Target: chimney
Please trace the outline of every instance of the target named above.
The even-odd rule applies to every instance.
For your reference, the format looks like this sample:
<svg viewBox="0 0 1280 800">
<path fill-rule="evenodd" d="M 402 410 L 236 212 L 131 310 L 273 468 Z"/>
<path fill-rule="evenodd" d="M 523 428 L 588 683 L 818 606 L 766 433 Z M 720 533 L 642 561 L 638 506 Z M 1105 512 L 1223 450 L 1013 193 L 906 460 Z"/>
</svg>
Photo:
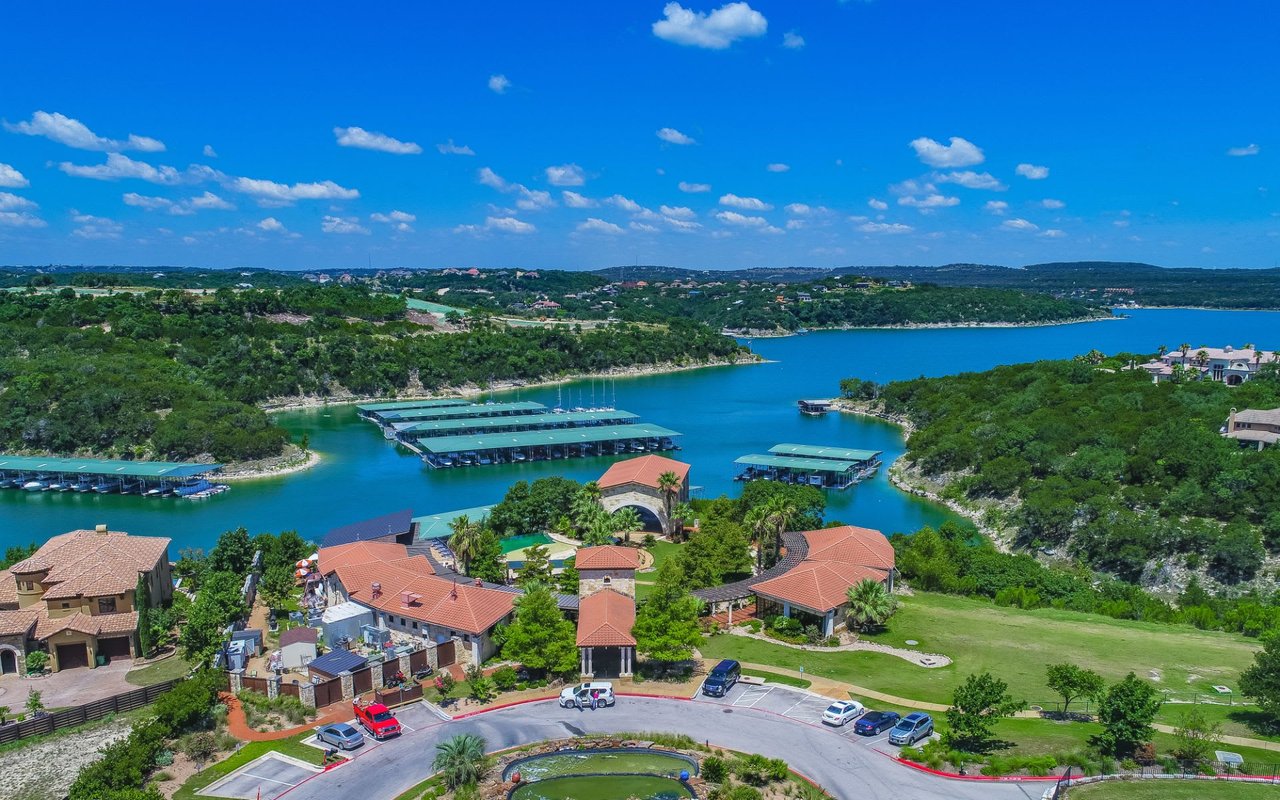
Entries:
<svg viewBox="0 0 1280 800">
<path fill-rule="evenodd" d="M 381 595 L 381 586 L 380 582 L 373 582 L 371 585 L 371 599 L 378 599 Z"/>
<path fill-rule="evenodd" d="M 100 523 L 95 526 L 95 532 L 99 534 L 106 534 L 108 531 L 108 526 L 104 523 Z"/>
<path fill-rule="evenodd" d="M 1237 409 L 1233 407 L 1230 410 L 1227 427 L 1227 433 L 1233 433 L 1236 429 L 1236 419 Z"/>
<path fill-rule="evenodd" d="M 478 587 L 483 587 L 483 582 L 481 579 L 477 578 L 476 580 L 475 578 L 475 586 Z"/>
</svg>

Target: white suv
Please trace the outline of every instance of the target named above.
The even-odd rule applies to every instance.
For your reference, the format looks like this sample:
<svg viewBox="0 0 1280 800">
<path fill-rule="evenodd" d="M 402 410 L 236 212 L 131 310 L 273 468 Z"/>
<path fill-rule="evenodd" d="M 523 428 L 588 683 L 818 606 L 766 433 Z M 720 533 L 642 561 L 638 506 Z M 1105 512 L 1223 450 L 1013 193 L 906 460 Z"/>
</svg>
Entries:
<svg viewBox="0 0 1280 800">
<path fill-rule="evenodd" d="M 603 681 L 592 681 L 565 688 L 560 694 L 559 701 L 560 706 L 566 708 L 577 705 L 590 706 L 592 701 L 592 693 L 595 692 L 598 705 L 610 706 L 614 705 L 615 699 L 611 682 Z"/>
</svg>

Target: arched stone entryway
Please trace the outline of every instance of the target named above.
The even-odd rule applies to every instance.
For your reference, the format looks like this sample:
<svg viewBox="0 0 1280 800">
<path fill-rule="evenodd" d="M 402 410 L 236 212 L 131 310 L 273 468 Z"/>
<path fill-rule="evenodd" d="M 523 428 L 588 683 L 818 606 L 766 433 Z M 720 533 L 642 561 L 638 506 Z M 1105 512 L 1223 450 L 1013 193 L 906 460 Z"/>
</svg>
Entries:
<svg viewBox="0 0 1280 800">
<path fill-rule="evenodd" d="M 656 533 L 667 533 L 667 521 L 662 501 L 637 492 L 627 492 L 622 494 L 601 497 L 601 503 L 605 510 L 611 514 L 623 508 L 630 507 L 638 513 L 643 524 L 643 530 Z"/>
<path fill-rule="evenodd" d="M 17 674 L 19 671 L 19 665 L 21 657 L 21 653 L 15 648 L 9 645 L 0 645 L 0 674 Z"/>
</svg>

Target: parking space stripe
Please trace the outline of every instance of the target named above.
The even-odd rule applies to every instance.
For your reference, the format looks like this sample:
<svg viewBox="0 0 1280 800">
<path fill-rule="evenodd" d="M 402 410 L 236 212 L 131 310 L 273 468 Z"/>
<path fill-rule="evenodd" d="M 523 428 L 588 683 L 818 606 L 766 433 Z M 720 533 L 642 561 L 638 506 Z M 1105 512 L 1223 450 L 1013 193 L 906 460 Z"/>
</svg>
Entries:
<svg viewBox="0 0 1280 800">
<path fill-rule="evenodd" d="M 247 772 L 240 773 L 243 777 L 247 777 L 258 780 L 281 784 L 291 788 L 299 784 L 279 780 L 263 776 L 260 776 Z"/>
</svg>

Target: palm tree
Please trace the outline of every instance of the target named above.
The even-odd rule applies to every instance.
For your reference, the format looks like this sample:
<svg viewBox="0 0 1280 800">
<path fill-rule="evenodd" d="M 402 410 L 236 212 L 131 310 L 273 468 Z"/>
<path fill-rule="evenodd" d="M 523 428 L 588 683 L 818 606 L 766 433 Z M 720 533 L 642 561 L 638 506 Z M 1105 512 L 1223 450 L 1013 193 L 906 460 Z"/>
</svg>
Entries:
<svg viewBox="0 0 1280 800">
<path fill-rule="evenodd" d="M 887 590 L 884 584 L 873 579 L 863 579 L 847 590 L 848 607 L 846 621 L 848 627 L 862 631 L 878 628 L 893 614 L 897 606 L 896 600 Z"/>
<path fill-rule="evenodd" d="M 1162 344 L 1157 347 L 1157 359 L 1162 358 L 1168 351 L 1168 347 Z"/>
<path fill-rule="evenodd" d="M 582 541 L 585 546 L 597 546 L 614 544 L 615 539 L 614 520 L 611 516 L 601 511 L 596 517 L 589 522 L 582 535 Z"/>
<path fill-rule="evenodd" d="M 678 475 L 673 471 L 665 471 L 658 476 L 657 487 L 663 494 L 663 503 L 666 521 L 664 533 L 670 535 L 672 531 L 671 523 L 672 517 L 672 508 L 681 486 L 681 481 Z"/>
<path fill-rule="evenodd" d="M 695 513 L 691 504 L 684 502 L 680 502 L 675 505 L 672 512 L 674 519 L 681 521 L 681 538 L 684 538 L 686 524 L 695 519 Z"/>
<path fill-rule="evenodd" d="M 1185 342 L 1180 344 L 1178 349 L 1181 351 L 1183 361 L 1185 362 L 1188 353 L 1191 346 Z"/>
<path fill-rule="evenodd" d="M 450 522 L 451 536 L 448 543 L 450 549 L 454 552 L 460 563 L 462 574 L 468 574 L 470 562 L 477 552 L 479 539 L 483 529 L 480 525 L 471 521 L 467 515 L 461 515 Z"/>
<path fill-rule="evenodd" d="M 486 741 L 482 737 L 472 734 L 460 734 L 436 744 L 436 754 L 431 767 L 441 774 L 448 787 L 452 789 L 476 784 L 485 776 L 490 766 L 486 752 Z"/>
<path fill-rule="evenodd" d="M 782 534 L 792 523 L 798 513 L 797 507 L 783 495 L 774 495 L 764 503 L 751 509 L 747 515 L 745 521 L 757 543 L 757 572 L 764 571 L 764 553 L 766 549 L 773 549 L 773 556 L 771 565 L 777 561 L 780 553 Z"/>
<path fill-rule="evenodd" d="M 1202 348 L 1198 352 L 1195 360 L 1198 366 L 1202 369 L 1207 365 L 1210 359 L 1208 352 Z"/>
<path fill-rule="evenodd" d="M 629 506 L 619 509 L 610 516 L 613 533 L 621 533 L 626 543 L 630 543 L 632 533 L 643 528 L 643 523 L 638 512 L 633 508 Z"/>
<path fill-rule="evenodd" d="M 570 504 L 569 514 L 580 538 L 597 523 L 600 518 L 608 515 L 600 503 L 600 493 L 598 484 L 591 482 L 582 487 L 574 497 Z"/>
</svg>

